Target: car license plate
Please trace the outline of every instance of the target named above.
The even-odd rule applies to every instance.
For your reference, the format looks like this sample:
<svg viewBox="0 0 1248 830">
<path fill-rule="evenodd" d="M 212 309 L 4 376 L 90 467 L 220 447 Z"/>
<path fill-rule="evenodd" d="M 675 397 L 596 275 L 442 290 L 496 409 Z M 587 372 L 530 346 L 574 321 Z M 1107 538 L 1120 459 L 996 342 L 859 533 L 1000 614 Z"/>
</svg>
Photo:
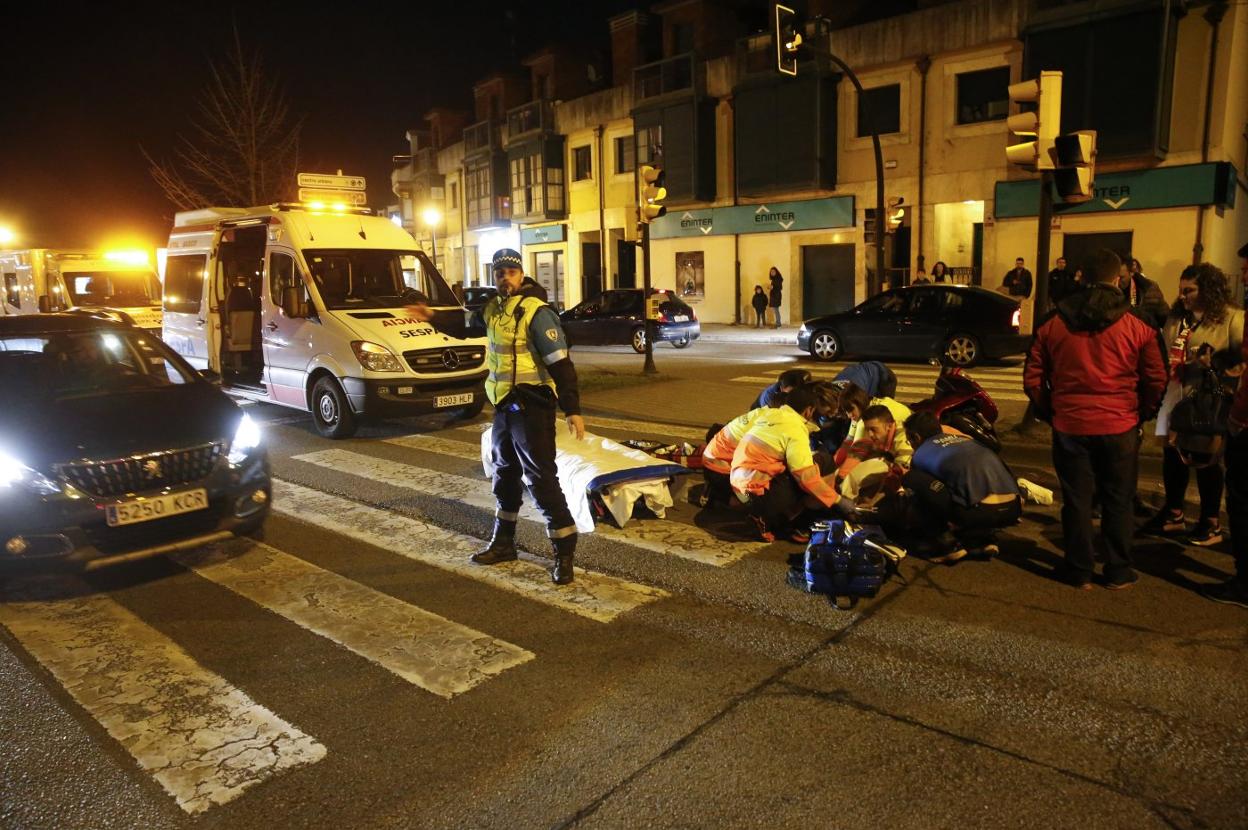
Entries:
<svg viewBox="0 0 1248 830">
<path fill-rule="evenodd" d="M 442 408 L 473 403 L 473 393 L 464 393 L 455 395 L 439 396 L 435 397 L 434 402 L 435 408 Z"/>
<path fill-rule="evenodd" d="M 676 322 L 687 322 L 689 319 L 687 315 L 675 315 L 672 319 Z"/>
<path fill-rule="evenodd" d="M 140 499 L 107 506 L 106 511 L 106 521 L 109 526 L 119 526 L 155 520 L 208 508 L 207 492 L 204 488 L 185 492 Z"/>
</svg>

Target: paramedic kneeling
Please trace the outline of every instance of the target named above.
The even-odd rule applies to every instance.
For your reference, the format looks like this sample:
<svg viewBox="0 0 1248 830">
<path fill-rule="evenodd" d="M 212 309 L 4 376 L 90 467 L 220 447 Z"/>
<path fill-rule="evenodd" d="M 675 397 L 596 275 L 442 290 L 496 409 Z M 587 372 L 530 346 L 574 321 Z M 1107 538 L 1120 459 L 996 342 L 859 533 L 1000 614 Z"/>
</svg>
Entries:
<svg viewBox="0 0 1248 830">
<path fill-rule="evenodd" d="M 951 564 L 973 552 L 986 557 L 998 553 L 993 531 L 1017 523 L 1021 515 L 1021 499 L 1015 477 L 1001 459 L 989 449 L 966 436 L 945 434 L 937 418 L 929 412 L 919 412 L 909 417 L 903 425 L 914 448 L 911 467 L 903 482 L 914 494 L 914 513 L 918 531 L 937 541 L 932 561 Z"/>
<path fill-rule="evenodd" d="M 495 252 L 492 263 L 497 294 L 480 312 L 488 337 L 486 393 L 495 410 L 492 428 L 493 490 L 498 505 L 490 546 L 470 557 L 476 564 L 491 565 L 516 559 L 515 535 L 525 480 L 546 520 L 548 535 L 553 543 L 554 564 L 549 573 L 556 584 L 565 585 L 573 582 L 573 557 L 577 542 L 577 529 L 558 480 L 556 461 L 556 403 L 564 411 L 569 431 L 578 439 L 584 438 L 584 424 L 580 413 L 577 377 L 558 315 L 547 303 L 544 288 L 524 275 L 521 255 L 510 248 Z"/>
<path fill-rule="evenodd" d="M 794 527 L 794 520 L 808 508 L 823 512 L 829 510 L 843 516 L 853 515 L 854 507 L 851 501 L 841 498 L 824 478 L 813 456 L 810 443 L 811 420 L 819 410 L 819 397 L 813 383 L 790 390 L 784 404 L 775 408 L 763 408 L 741 438 L 734 452 L 731 464 L 730 481 L 735 497 L 749 505 L 751 516 L 762 540 L 770 542 L 782 534 L 803 543 L 808 537 L 803 528 Z"/>
</svg>

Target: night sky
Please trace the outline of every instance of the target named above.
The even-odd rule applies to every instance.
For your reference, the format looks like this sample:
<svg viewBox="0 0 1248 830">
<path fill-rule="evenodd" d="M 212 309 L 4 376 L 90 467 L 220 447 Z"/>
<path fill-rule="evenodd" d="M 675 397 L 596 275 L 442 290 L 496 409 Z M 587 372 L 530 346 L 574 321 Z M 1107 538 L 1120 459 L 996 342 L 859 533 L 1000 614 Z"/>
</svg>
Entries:
<svg viewBox="0 0 1248 830">
<path fill-rule="evenodd" d="M 381 208 L 395 200 L 389 189 L 390 156 L 407 151 L 403 134 L 433 105 L 472 109 L 471 84 L 494 69 L 519 68 L 519 59 L 558 39 L 578 38 L 607 57 L 609 15 L 649 3 L 624 0 L 517 0 L 496 3 L 424 2 L 314 4 L 293 2 L 164 4 L 10 4 L 3 15 L 3 69 L 0 80 L 0 223 L 18 230 L 21 246 L 93 246 L 127 241 L 152 246 L 164 244 L 174 210 L 151 179 L 141 146 L 158 158 L 169 156 L 179 132 L 185 132 L 212 62 L 226 53 L 235 21 L 247 48 L 259 49 L 266 67 L 282 80 L 293 112 L 304 115 L 301 170 L 323 172 L 343 171 L 368 176 L 370 205 Z"/>
</svg>

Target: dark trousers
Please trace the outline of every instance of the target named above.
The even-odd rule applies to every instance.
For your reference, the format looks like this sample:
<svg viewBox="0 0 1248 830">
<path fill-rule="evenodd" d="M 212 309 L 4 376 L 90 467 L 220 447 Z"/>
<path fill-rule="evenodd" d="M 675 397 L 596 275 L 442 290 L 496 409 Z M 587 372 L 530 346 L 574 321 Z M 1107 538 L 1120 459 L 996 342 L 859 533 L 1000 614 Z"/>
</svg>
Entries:
<svg viewBox="0 0 1248 830">
<path fill-rule="evenodd" d="M 703 467 L 703 475 L 706 486 L 706 494 L 712 499 L 719 502 L 730 504 L 734 497 L 729 475 L 711 470 Z"/>
<path fill-rule="evenodd" d="M 762 518 L 770 530 L 782 532 L 788 530 L 793 521 L 803 510 L 803 492 L 795 479 L 786 471 L 773 478 L 764 494 L 752 497 L 749 503 L 751 513 Z"/>
<path fill-rule="evenodd" d="M 775 328 L 781 328 L 781 310 L 779 305 L 771 305 L 770 307 L 773 313 L 775 321 Z"/>
<path fill-rule="evenodd" d="M 1163 479 L 1165 490 L 1165 506 L 1172 511 L 1181 511 L 1184 507 L 1184 501 L 1192 470 L 1188 465 L 1184 464 L 1177 449 L 1167 445 L 1164 449 L 1163 462 Z M 1224 483 L 1223 469 L 1219 463 L 1194 469 L 1200 501 L 1200 519 L 1216 520 L 1220 514 Z"/>
<path fill-rule="evenodd" d="M 765 325 L 765 311 L 766 307 L 760 308 L 755 307 L 754 309 L 756 316 L 756 327 L 761 327 Z"/>
<path fill-rule="evenodd" d="M 952 542 L 972 547 L 980 547 L 992 541 L 995 530 L 1016 524 L 1021 516 L 1021 499 L 995 504 L 978 504 L 967 507 L 957 503 L 944 483 L 924 471 L 912 468 L 904 477 L 904 484 L 914 495 L 912 523 L 929 539 L 935 540 L 938 546 L 949 547 Z"/>
<path fill-rule="evenodd" d="M 498 506 L 498 518 L 507 521 L 516 521 L 522 503 L 524 478 L 528 479 L 530 492 L 545 517 L 549 536 L 556 539 L 576 534 L 576 527 L 558 480 L 555 458 L 556 419 L 554 399 L 547 393 L 537 393 L 516 402 L 514 393 L 496 407 L 492 432 L 492 457 L 495 468 L 493 490 Z"/>
<path fill-rule="evenodd" d="M 1092 523 L 1093 493 L 1099 492 L 1102 508 L 1101 531 L 1106 557 L 1104 575 L 1113 582 L 1132 574 L 1131 548 L 1134 530 L 1133 499 L 1137 486 L 1139 444 L 1136 428 L 1116 435 L 1071 435 L 1054 430 L 1052 455 L 1054 468 L 1061 486 L 1063 503 L 1061 512 L 1064 548 L 1068 567 L 1077 574 L 1091 574 L 1095 571 L 1094 537 Z"/>
<path fill-rule="evenodd" d="M 1225 457 L 1226 467 L 1226 496 L 1232 552 L 1235 560 L 1236 577 L 1242 582 L 1248 582 L 1248 429 L 1229 439 Z"/>
</svg>

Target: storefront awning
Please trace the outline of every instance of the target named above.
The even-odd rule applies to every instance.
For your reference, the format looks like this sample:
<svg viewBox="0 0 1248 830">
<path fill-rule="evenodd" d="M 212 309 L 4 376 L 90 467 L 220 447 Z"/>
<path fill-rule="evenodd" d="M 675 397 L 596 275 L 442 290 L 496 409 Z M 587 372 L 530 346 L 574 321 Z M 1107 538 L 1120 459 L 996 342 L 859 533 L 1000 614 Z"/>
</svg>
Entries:
<svg viewBox="0 0 1248 830">
<path fill-rule="evenodd" d="M 1225 162 L 1153 168 L 1145 170 L 1097 174 L 1094 185 L 1094 197 L 1088 202 L 1067 207 L 1055 205 L 1055 211 L 1064 215 L 1205 205 L 1234 206 L 1236 171 L 1232 164 Z M 1039 180 L 996 182 L 994 213 L 995 219 L 1003 219 L 1038 216 L 1039 206 Z"/>
<path fill-rule="evenodd" d="M 854 223 L 854 196 L 842 196 L 821 199 L 787 202 L 771 202 L 756 205 L 684 210 L 675 207 L 665 216 L 653 221 L 650 227 L 651 238 L 667 238 L 791 231 L 851 227 Z"/>
</svg>

